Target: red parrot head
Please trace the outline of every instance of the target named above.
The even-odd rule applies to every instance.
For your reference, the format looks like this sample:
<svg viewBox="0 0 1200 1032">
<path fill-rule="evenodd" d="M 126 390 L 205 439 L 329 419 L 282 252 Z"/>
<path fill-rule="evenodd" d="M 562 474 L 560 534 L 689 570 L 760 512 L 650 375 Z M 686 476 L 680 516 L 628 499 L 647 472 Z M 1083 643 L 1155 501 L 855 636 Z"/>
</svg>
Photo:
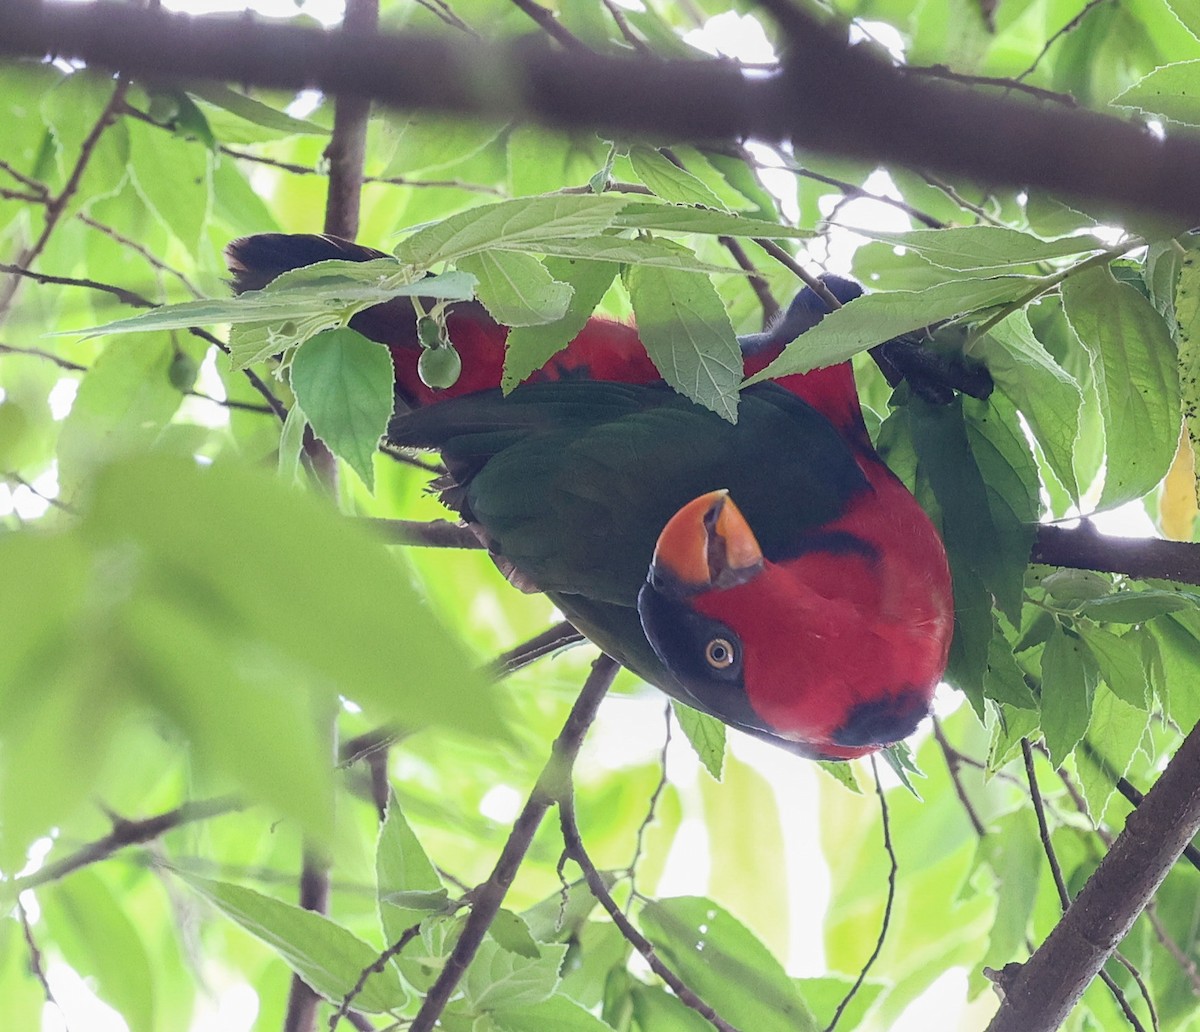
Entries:
<svg viewBox="0 0 1200 1032">
<path fill-rule="evenodd" d="M 944 630 L 933 650 L 919 647 L 930 635 L 906 626 L 905 615 L 890 612 L 879 559 L 868 542 L 840 543 L 777 563 L 765 558 L 753 530 L 726 490 L 700 495 L 676 512 L 660 533 L 647 579 L 637 599 L 644 632 L 658 657 L 702 709 L 727 722 L 787 738 L 817 758 L 848 760 L 909 736 L 928 713 L 931 696 L 945 661 Z"/>
</svg>

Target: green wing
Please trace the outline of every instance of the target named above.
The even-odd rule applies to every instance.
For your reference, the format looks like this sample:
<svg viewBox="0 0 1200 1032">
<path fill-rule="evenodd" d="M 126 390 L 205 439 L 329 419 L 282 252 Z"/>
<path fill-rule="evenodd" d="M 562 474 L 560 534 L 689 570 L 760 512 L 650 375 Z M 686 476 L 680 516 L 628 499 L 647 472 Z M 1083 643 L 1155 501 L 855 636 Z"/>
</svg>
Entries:
<svg viewBox="0 0 1200 1032">
<path fill-rule="evenodd" d="M 439 448 L 456 484 L 444 494 L 448 502 L 486 530 L 498 552 L 543 590 L 632 607 L 648 569 L 657 537 L 667 520 L 690 499 L 714 489 L 728 488 L 759 539 L 766 557 L 777 561 L 803 551 L 806 535 L 841 513 L 850 497 L 867 486 L 848 446 L 824 417 L 792 394 L 770 383 L 743 392 L 738 423 L 733 425 L 666 388 L 590 381 L 564 381 L 521 386 L 506 397 L 492 391 L 453 399 L 396 418 L 388 435 L 394 443 Z"/>
</svg>

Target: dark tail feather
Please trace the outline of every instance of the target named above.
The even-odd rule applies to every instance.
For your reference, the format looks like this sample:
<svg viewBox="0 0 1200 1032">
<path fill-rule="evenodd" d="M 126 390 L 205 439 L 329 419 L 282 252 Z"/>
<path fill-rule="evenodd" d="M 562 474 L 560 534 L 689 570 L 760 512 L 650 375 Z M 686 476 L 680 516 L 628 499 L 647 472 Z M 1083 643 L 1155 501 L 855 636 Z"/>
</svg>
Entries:
<svg viewBox="0 0 1200 1032">
<path fill-rule="evenodd" d="M 235 293 L 261 289 L 285 271 L 304 267 L 326 260 L 366 261 L 387 256 L 383 252 L 329 235 L 268 233 L 244 237 L 233 241 L 225 247 L 226 264 L 232 275 L 232 284 Z"/>
</svg>

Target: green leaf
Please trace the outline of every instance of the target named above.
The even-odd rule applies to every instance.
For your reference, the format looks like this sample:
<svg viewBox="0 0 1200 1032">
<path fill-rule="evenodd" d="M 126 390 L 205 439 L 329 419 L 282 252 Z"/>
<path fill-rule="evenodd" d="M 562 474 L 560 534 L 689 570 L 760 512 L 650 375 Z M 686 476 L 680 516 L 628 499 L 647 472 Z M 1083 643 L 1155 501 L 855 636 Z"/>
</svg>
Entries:
<svg viewBox="0 0 1200 1032">
<path fill-rule="evenodd" d="M 1194 609 L 1200 604 L 1200 600 L 1194 592 L 1149 589 L 1141 591 L 1122 591 L 1086 602 L 1079 610 L 1080 615 L 1087 616 L 1101 623 L 1139 624 L 1167 613 Z"/>
<path fill-rule="evenodd" d="M 640 1030 L 658 1032 L 711 1032 L 713 1026 L 696 1011 L 688 1007 L 675 996 L 656 986 L 636 985 L 632 991 L 633 1014 Z"/>
<path fill-rule="evenodd" d="M 438 622 L 399 561 L 364 529 L 337 515 L 318 500 L 283 487 L 269 477 L 225 462 L 203 470 L 190 461 L 147 457 L 112 466 L 97 479 L 84 527 L 88 541 L 105 550 L 133 546 L 140 558 L 133 572 L 148 579 L 134 581 L 132 590 L 152 608 L 160 596 L 188 605 L 216 635 L 230 638 L 223 651 L 245 664 L 241 650 L 253 642 L 252 655 L 263 650 L 328 682 L 329 687 L 371 708 L 377 719 L 415 727 L 434 723 L 492 736 L 503 727 L 493 696 L 458 642 Z M 422 671 L 416 682 L 403 672 Z"/>
<path fill-rule="evenodd" d="M 712 901 L 698 897 L 679 897 L 651 902 L 642 909 L 638 918 L 644 932 L 680 978 L 726 1020 L 738 1028 L 764 1032 L 818 1032 L 819 1025 L 788 975 L 767 948 L 738 921 Z"/>
<path fill-rule="evenodd" d="M 988 938 L 987 949 L 980 964 L 1000 969 L 1024 948 L 1038 893 L 1040 876 L 1043 865 L 1043 849 L 1034 815 L 1027 807 L 1004 815 L 994 822 L 980 842 L 977 853 L 976 865 L 987 865 L 995 879 L 995 916 Z M 982 973 L 973 978 L 979 989 L 985 987 Z"/>
<path fill-rule="evenodd" d="M 332 1002 L 339 1003 L 354 986 L 363 972 L 375 963 L 380 951 L 359 939 L 347 930 L 324 916 L 234 884 L 210 880 L 176 870 L 177 876 L 238 924 L 272 949 L 314 990 Z M 371 1013 L 388 1012 L 402 1007 L 408 998 L 393 967 L 387 966 L 383 971 L 372 973 L 355 999 L 355 1008 Z"/>
<path fill-rule="evenodd" d="M 194 97 L 227 111 L 243 120 L 284 135 L 301 134 L 329 135 L 328 129 L 311 121 L 294 117 L 287 113 L 219 83 L 187 82 L 182 87 Z"/>
<path fill-rule="evenodd" d="M 1133 630 L 1123 637 L 1081 620 L 1076 628 L 1094 658 L 1101 677 L 1115 695 L 1127 704 L 1146 712 L 1149 704 L 1149 688 L 1140 645 L 1141 634 Z"/>
<path fill-rule="evenodd" d="M 1146 114 L 1186 126 L 1200 126 L 1200 96 L 1195 88 L 1200 75 L 1200 60 L 1190 60 L 1163 65 L 1156 68 L 1126 89 L 1110 102 L 1114 107 L 1138 110 Z M 1175 7 L 1177 14 L 1183 4 Z"/>
<path fill-rule="evenodd" d="M 130 173 L 139 195 L 189 252 L 197 252 L 209 216 L 212 203 L 211 152 L 202 142 L 192 141 L 130 118 L 126 125 L 130 134 Z"/>
<path fill-rule="evenodd" d="M 1074 472 L 1073 452 L 1080 429 L 1080 411 L 1083 401 L 1081 390 L 1073 377 L 1059 366 L 1034 335 L 1025 311 L 1012 314 L 975 342 L 970 351 L 984 361 L 997 386 L 1021 411 L 1042 448 L 1051 469 L 1075 499 L 1079 491 Z"/>
<path fill-rule="evenodd" d="M 441 879 L 406 820 L 395 796 L 390 795 L 386 817 L 380 830 L 376 851 L 375 865 L 380 916 L 385 936 L 389 942 L 396 942 L 406 929 L 419 922 L 428 912 L 441 909 L 447 898 Z M 419 901 L 413 898 L 414 893 L 426 894 L 425 905 L 417 905 Z"/>
<path fill-rule="evenodd" d="M 527 377 L 544 366 L 554 354 L 566 347 L 583 328 L 616 276 L 618 265 L 614 263 L 548 258 L 544 265 L 555 280 L 570 284 L 574 291 L 566 311 L 559 320 L 539 326 L 516 327 L 508 334 L 501 386 L 506 393 Z"/>
<path fill-rule="evenodd" d="M 821 1026 L 827 1029 L 839 1006 L 851 990 L 855 989 L 853 998 L 841 1013 L 839 1024 L 845 1021 L 844 1029 L 855 1029 L 864 1027 L 864 1020 L 874 1004 L 885 990 L 886 986 L 870 979 L 855 987 L 856 979 L 846 976 L 831 974 L 822 977 L 794 979 L 798 988 L 814 1012 L 818 1015 Z"/>
<path fill-rule="evenodd" d="M 499 325 L 514 327 L 541 325 L 561 320 L 565 314 L 574 292 L 570 285 L 555 280 L 544 264 L 528 254 L 500 251 L 482 251 L 458 259 L 458 267 L 478 279 L 476 295 Z"/>
<path fill-rule="evenodd" d="M 628 271 L 627 283 L 641 338 L 650 356 L 668 384 L 691 400 L 717 413 L 733 424 L 737 418 L 738 387 L 742 374 L 742 356 L 725 308 L 710 280 L 705 275 L 671 270 L 650 270 L 637 265 Z"/>
<path fill-rule="evenodd" d="M 725 725 L 716 719 L 680 702 L 672 701 L 671 705 L 675 716 L 685 736 L 708 773 L 717 781 L 721 780 L 724 762 L 726 741 Z"/>
<path fill-rule="evenodd" d="M 1148 625 L 1158 646 L 1164 682 L 1160 687 L 1160 701 L 1168 716 L 1181 727 L 1192 728 L 1200 719 L 1200 615 L 1192 612 L 1176 612 L 1153 621 Z"/>
<path fill-rule="evenodd" d="M 989 545 L 996 557 L 995 571 L 989 581 L 998 605 L 1015 623 L 1019 621 L 1025 571 L 1034 539 L 1039 506 L 1039 483 L 1036 466 L 1011 403 L 1001 395 L 994 394 L 985 401 L 963 397 L 964 421 L 969 445 L 985 486 L 993 533 Z"/>
<path fill-rule="evenodd" d="M 233 357 L 236 369 L 270 355 L 322 329 L 345 322 L 357 312 L 399 296 L 417 296 L 449 300 L 471 300 L 476 281 L 463 273 L 453 272 L 412 281 L 393 259 L 385 258 L 364 262 L 330 261 L 283 273 L 261 291 L 249 291 L 236 297 L 191 301 L 162 307 L 96 327 L 70 332 L 93 336 L 175 329 L 218 324 L 270 324 L 274 339 L 248 356 L 244 353 Z M 316 323 L 316 329 L 308 329 L 306 335 L 298 328 Z"/>
<path fill-rule="evenodd" d="M 1180 394 L 1174 342 L 1161 316 L 1145 298 L 1131 286 L 1117 283 L 1107 269 L 1092 269 L 1065 280 L 1062 289 L 1064 311 L 1077 336 L 1092 357 L 1094 372 L 1100 389 L 1107 450 L 1106 476 L 1099 506 L 1111 507 L 1145 494 L 1163 478 L 1175 455 L 1180 431 Z"/>
<path fill-rule="evenodd" d="M 1189 249 L 1178 262 L 1180 269 L 1177 283 L 1172 293 L 1178 349 L 1178 372 L 1185 427 L 1192 446 L 1193 456 L 1200 453 L 1200 253 Z"/>
<path fill-rule="evenodd" d="M 502 128 L 501 123 L 470 120 L 457 115 L 443 116 L 422 111 L 408 118 L 395 134 L 394 153 L 384 172 L 385 177 L 405 176 L 420 172 L 427 172 L 457 164 L 481 151 L 498 136 Z M 391 121 L 391 115 L 383 116 Z"/>
<path fill-rule="evenodd" d="M 996 702 L 1022 709 L 1037 710 L 1037 703 L 1021 669 L 1014 656 L 1012 647 L 1000 628 L 999 621 L 993 617 L 994 632 L 988 646 L 987 668 L 984 680 L 984 695 Z"/>
<path fill-rule="evenodd" d="M 542 944 L 539 957 L 532 958 L 507 950 L 490 937 L 484 939 L 464 978 L 463 988 L 472 1007 L 478 1011 L 527 1006 L 547 1000 L 558 986 L 560 969 L 568 947 L 564 944 Z"/>
<path fill-rule="evenodd" d="M 687 205 L 697 205 L 726 212 L 726 206 L 702 181 L 664 156 L 658 149 L 646 146 L 636 146 L 630 149 L 629 158 L 637 177 L 653 193 L 669 202 Z"/>
<path fill-rule="evenodd" d="M 951 280 L 920 291 L 898 291 L 869 294 L 830 314 L 791 344 L 765 369 L 747 379 L 745 385 L 835 364 L 875 345 L 900 335 L 932 324 L 1013 300 L 1028 292 L 1036 281 L 1017 276 Z"/>
<path fill-rule="evenodd" d="M 858 795 L 862 795 L 862 789 L 858 782 L 853 765 L 842 761 L 817 761 L 817 766 L 845 788 Z"/>
<path fill-rule="evenodd" d="M 545 239 L 533 238 L 523 241 L 520 247 L 507 249 L 532 252 L 553 257 L 624 263 L 648 267 L 702 273 L 745 275 L 742 269 L 702 261 L 687 247 L 667 241 L 632 239 L 609 235 L 585 238 L 558 237 Z"/>
<path fill-rule="evenodd" d="M 533 938 L 540 942 L 564 941 L 576 937 L 597 903 L 583 879 L 570 884 L 523 912 L 521 917 Z M 606 887 L 611 888 L 616 879 L 610 872 L 599 872 Z"/>
<path fill-rule="evenodd" d="M 504 1032 L 612 1032 L 611 1028 L 573 1000 L 558 993 L 541 1002 L 518 1006 L 506 1006 L 489 1011 L 496 1028 Z"/>
<path fill-rule="evenodd" d="M 290 380 L 297 399 L 317 436 L 338 456 L 348 462 L 371 491 L 374 486 L 373 458 L 393 410 L 393 372 L 389 350 L 348 328 L 325 330 L 306 341 L 297 349 L 291 365 Z"/>
<path fill-rule="evenodd" d="M 1046 643 L 1042 658 L 1041 724 L 1044 740 L 1054 767 L 1060 766 L 1086 732 L 1090 721 L 1094 679 L 1085 663 L 1085 646 L 1078 638 L 1057 628 Z"/>
<path fill-rule="evenodd" d="M 38 902 L 46 926 L 66 961 L 83 977 L 93 982 L 98 996 L 118 1011 L 132 1032 L 152 1032 L 156 1027 L 156 987 L 149 977 L 150 959 L 140 930 L 123 907 L 129 889 L 128 885 L 110 886 L 94 869 L 74 872 L 71 877 L 38 891 Z"/>
<path fill-rule="evenodd" d="M 613 218 L 611 225 L 613 229 L 651 230 L 660 232 L 777 239 L 808 239 L 814 235 L 812 231 L 755 217 L 655 202 L 631 202 Z"/>
<path fill-rule="evenodd" d="M 439 261 L 452 261 L 477 251 L 496 248 L 523 250 L 537 250 L 530 243 L 566 237 L 591 237 L 599 235 L 610 225 L 615 214 L 628 203 L 627 198 L 616 196 L 558 195 L 547 197 L 525 198 L 477 207 L 417 230 L 396 248 L 395 255 L 401 261 L 425 270 Z"/>
<path fill-rule="evenodd" d="M 1143 703 L 1131 705 L 1102 685 L 1097 687 L 1094 699 L 1092 719 L 1087 736 L 1075 751 L 1074 760 L 1080 783 L 1093 823 L 1098 826 L 1104 821 L 1106 808 L 1116 788 L 1117 781 L 1127 773 L 1145 737 L 1151 718 Z"/>
<path fill-rule="evenodd" d="M 858 228 L 854 230 L 870 238 L 912 251 L 931 264 L 955 271 L 985 270 L 1032 264 L 1054 258 L 1102 249 L 1104 245 L 1093 236 L 1074 236 L 1048 241 L 1026 233 L 1000 226 L 976 225 L 958 228 L 921 229 L 902 232 L 887 232 Z"/>
<path fill-rule="evenodd" d="M 75 401 L 59 435 L 58 452 L 61 490 L 65 499 L 71 499 L 91 472 L 109 459 L 151 448 L 180 405 L 182 395 L 168 380 L 174 350 L 168 337 L 162 335 L 147 339 L 110 341 L 81 382 Z"/>
</svg>

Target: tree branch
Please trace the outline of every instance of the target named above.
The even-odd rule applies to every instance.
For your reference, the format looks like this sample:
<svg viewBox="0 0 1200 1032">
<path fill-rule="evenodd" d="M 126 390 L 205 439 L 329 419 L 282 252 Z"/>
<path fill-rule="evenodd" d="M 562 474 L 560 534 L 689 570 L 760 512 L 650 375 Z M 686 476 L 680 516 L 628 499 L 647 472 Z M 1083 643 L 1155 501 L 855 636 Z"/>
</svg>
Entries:
<svg viewBox="0 0 1200 1032">
<path fill-rule="evenodd" d="M 803 147 L 970 178 L 995 186 L 1041 188 L 1132 210 L 1154 211 L 1191 225 L 1200 220 L 1200 135 L 1180 132 L 1161 138 L 1128 121 L 1084 111 L 1072 111 L 903 72 L 864 47 L 850 47 L 844 30 L 821 23 L 779 0 L 770 0 L 770 10 L 786 29 L 793 48 L 779 75 L 749 75 L 727 62 L 659 59 L 558 50 L 537 38 L 494 44 L 466 38 L 410 34 L 373 35 L 216 16 L 192 17 L 111 4 L 70 4 L 49 0 L 0 6 L 0 51 L 40 57 L 50 53 L 157 79 L 201 78 L 280 88 L 316 87 L 332 94 L 355 94 L 406 107 L 686 140 L 792 139 Z"/>
<path fill-rule="evenodd" d="M 602 653 L 597 659 L 585 684 L 552 748 L 552 752 L 512 830 L 489 878 L 475 890 L 470 913 L 452 953 L 425 999 L 410 1028 L 410 1032 L 431 1032 L 476 952 L 498 911 L 548 808 L 562 796 L 583 739 L 619 667 L 617 663 Z"/>
<path fill-rule="evenodd" d="M 673 991 L 680 1001 L 709 1021 L 720 1032 L 739 1032 L 736 1028 L 722 1018 L 658 957 L 653 945 L 636 929 L 617 905 L 586 851 L 575 818 L 572 792 L 569 785 L 559 799 L 560 822 L 567 854 L 580 867 L 589 889 L 624 937 L 646 961 L 651 970 Z"/>
<path fill-rule="evenodd" d="M 1186 846 L 1200 829 L 1200 725 L 1194 727 L 1140 806 L 1129 815 L 1124 829 L 1056 927 L 1030 958 L 1004 983 L 1005 997 L 987 1032 L 1052 1032 L 1060 1027 L 1092 978 L 1096 976 L 1138 917 Z"/>
<path fill-rule="evenodd" d="M 117 852 L 129 846 L 149 842 L 182 825 L 237 811 L 243 808 L 243 803 L 235 797 L 226 796 L 182 804 L 174 809 L 152 817 L 136 820 L 114 819 L 112 831 L 107 835 L 82 847 L 69 855 L 30 874 L 15 880 L 13 888 L 17 893 L 59 880 L 79 869 L 107 859 Z"/>
<path fill-rule="evenodd" d="M 1066 528 L 1044 524 L 1038 526 L 1036 540 L 1031 553 L 1031 562 L 1123 574 L 1138 579 L 1161 579 L 1200 585 L 1200 547 L 1193 543 L 1141 538 L 1124 538 L 1100 534 L 1085 520 L 1076 528 Z"/>
</svg>

